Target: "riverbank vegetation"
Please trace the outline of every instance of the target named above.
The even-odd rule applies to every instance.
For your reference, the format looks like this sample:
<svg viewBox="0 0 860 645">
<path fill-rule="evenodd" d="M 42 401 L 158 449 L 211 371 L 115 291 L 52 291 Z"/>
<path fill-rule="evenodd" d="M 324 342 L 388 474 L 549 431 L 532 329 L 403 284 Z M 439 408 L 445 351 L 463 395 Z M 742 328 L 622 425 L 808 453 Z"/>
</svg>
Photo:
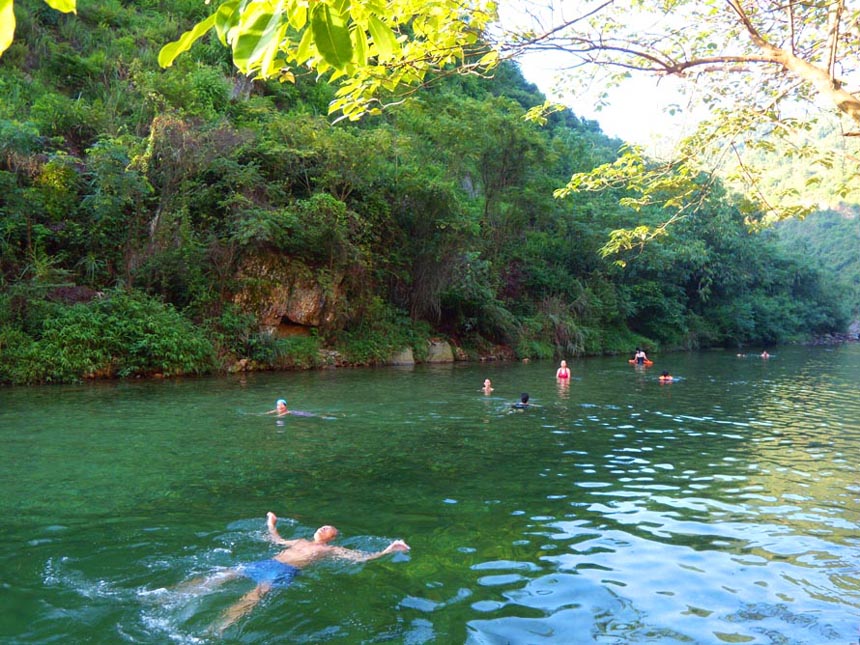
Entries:
<svg viewBox="0 0 860 645">
<path fill-rule="evenodd" d="M 836 284 L 842 293 L 843 304 L 849 308 L 852 320 L 860 320 L 860 258 L 857 253 L 860 243 L 860 208 L 846 204 L 839 208 L 819 211 L 802 220 L 787 220 L 776 226 L 776 234 L 781 244 L 792 254 L 802 254 L 818 268 L 829 283 Z"/>
<path fill-rule="evenodd" d="M 522 119 L 527 109 L 545 101 L 512 64 L 503 64 L 492 79 L 469 76 L 439 77 L 392 111 L 335 126 L 326 116 L 334 91 L 328 84 L 298 75 L 294 84 L 251 80 L 237 73 L 219 42 L 201 42 L 163 71 L 156 62 L 160 47 L 206 15 L 200 2 L 80 3 L 77 16 L 58 13 L 37 0 L 16 0 L 16 39 L 0 60 L 0 383 L 60 382 L 89 377 L 201 373 L 231 369 L 314 367 L 331 360 L 352 364 L 381 363 L 400 348 L 411 347 L 420 361 L 431 337 L 447 337 L 469 358 L 494 354 L 501 345 L 520 358 L 629 352 L 636 344 L 654 350 L 788 342 L 842 328 L 846 320 L 839 293 L 806 258 L 746 229 L 744 200 L 703 178 L 699 209 L 649 244 L 606 259 L 599 253 L 613 230 L 658 225 L 666 218 L 657 206 L 637 210 L 619 205 L 620 189 L 556 199 L 552 193 L 577 173 L 614 161 L 622 144 L 568 110 L 550 115 L 543 128 Z"/>
</svg>

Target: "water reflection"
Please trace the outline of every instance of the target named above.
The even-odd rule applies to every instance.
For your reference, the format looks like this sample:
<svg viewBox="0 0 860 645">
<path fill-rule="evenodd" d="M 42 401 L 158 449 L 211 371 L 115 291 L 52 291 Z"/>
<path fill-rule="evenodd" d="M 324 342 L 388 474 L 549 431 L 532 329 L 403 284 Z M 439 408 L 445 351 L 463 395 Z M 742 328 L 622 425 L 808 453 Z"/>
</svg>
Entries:
<svg viewBox="0 0 860 645">
<path fill-rule="evenodd" d="M 410 562 L 307 573 L 296 586 L 270 598 L 228 635 L 244 642 L 572 643 L 855 643 L 860 625 L 860 579 L 857 564 L 860 489 L 854 467 L 860 457 L 860 407 L 854 394 L 860 374 L 860 347 L 836 353 L 786 348 L 766 362 L 717 353 L 672 356 L 672 370 L 686 377 L 671 387 L 659 386 L 659 363 L 649 371 L 612 359 L 575 363 L 576 384 L 554 382 L 545 365 L 489 365 L 403 370 L 336 370 L 311 374 L 245 375 L 240 379 L 2 391 L 0 428 L 4 449 L 0 471 L 0 510 L 5 518 L 0 562 L 19 573 L 6 584 L 0 634 L 14 642 L 105 642 L 207 642 L 204 630 L 224 607 L 217 597 L 180 601 L 160 591 L 198 571 L 268 554 L 262 530 L 265 512 L 271 509 L 305 527 L 332 521 L 347 534 L 406 539 L 413 548 Z M 241 412 L 270 408 L 274 392 L 287 392 L 309 410 L 325 411 L 326 417 L 270 419 Z M 522 390 L 537 404 L 524 413 L 507 414 Z M 491 395 L 479 389 L 485 377 L 493 381 Z M 231 601 L 246 590 L 230 588 Z"/>
</svg>

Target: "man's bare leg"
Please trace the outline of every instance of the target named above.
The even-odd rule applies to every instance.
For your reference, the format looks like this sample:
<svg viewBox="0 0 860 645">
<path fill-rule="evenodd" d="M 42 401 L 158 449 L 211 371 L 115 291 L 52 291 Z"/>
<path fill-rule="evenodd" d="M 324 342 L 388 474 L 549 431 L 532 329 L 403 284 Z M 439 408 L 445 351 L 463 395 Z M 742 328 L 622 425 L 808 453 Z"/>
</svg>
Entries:
<svg viewBox="0 0 860 645">
<path fill-rule="evenodd" d="M 227 569 L 210 575 L 200 576 L 184 581 L 172 588 L 179 593 L 204 592 L 210 591 L 227 582 L 240 576 L 240 573 L 235 569 Z"/>
<path fill-rule="evenodd" d="M 272 588 L 271 584 L 260 584 L 245 595 L 225 611 L 220 621 L 213 626 L 218 633 L 221 633 L 253 609 Z"/>
</svg>

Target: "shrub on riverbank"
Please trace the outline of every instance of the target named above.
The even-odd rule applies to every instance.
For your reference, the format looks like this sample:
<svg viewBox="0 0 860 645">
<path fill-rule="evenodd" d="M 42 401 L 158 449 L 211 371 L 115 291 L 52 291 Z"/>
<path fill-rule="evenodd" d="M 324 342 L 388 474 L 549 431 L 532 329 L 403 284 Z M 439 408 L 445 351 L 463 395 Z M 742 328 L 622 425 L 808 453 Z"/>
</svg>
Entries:
<svg viewBox="0 0 860 645">
<path fill-rule="evenodd" d="M 22 308 L 16 309 L 7 297 L 0 301 L 0 384 L 68 383 L 84 379 L 144 376 L 173 376 L 244 370 L 312 369 L 324 365 L 324 349 L 329 349 L 349 365 L 385 364 L 394 352 L 407 347 L 412 348 L 417 361 L 425 360 L 431 328 L 424 323 L 416 323 L 380 301 L 369 303 L 363 323 L 333 334 L 325 340 L 314 331 L 310 335 L 281 338 L 259 330 L 257 319 L 228 306 L 218 319 L 196 325 L 171 306 L 140 292 L 118 290 L 84 303 L 69 304 L 31 297 Z"/>
<path fill-rule="evenodd" d="M 356 317 L 357 322 L 348 328 L 331 333 L 328 338 L 328 344 L 339 352 L 348 363 L 354 365 L 375 365 L 387 363 L 395 352 L 408 348 L 412 349 L 415 360 L 420 362 L 427 359 L 429 342 L 432 332 L 430 325 L 422 321 L 414 321 L 378 298 L 374 298 L 362 308 L 361 315 Z"/>
<path fill-rule="evenodd" d="M 261 331 L 259 323 L 253 315 L 243 312 L 233 305 L 227 305 L 217 319 L 208 321 L 204 324 L 214 344 L 220 367 L 229 371 L 255 369 L 306 369 L 318 367 L 323 363 L 320 357 L 321 341 L 317 335 L 280 338 L 269 332 Z"/>
<path fill-rule="evenodd" d="M 88 378 L 121 377 L 143 375 L 160 375 L 169 376 L 206 373 L 213 368 L 214 348 L 201 329 L 195 327 L 171 306 L 136 292 L 115 291 L 88 303 L 69 306 L 46 303 L 45 312 L 49 314 L 28 334 L 9 325 L 1 334 L 5 342 L 0 345 L 0 381 L 13 384 L 67 382 Z"/>
</svg>

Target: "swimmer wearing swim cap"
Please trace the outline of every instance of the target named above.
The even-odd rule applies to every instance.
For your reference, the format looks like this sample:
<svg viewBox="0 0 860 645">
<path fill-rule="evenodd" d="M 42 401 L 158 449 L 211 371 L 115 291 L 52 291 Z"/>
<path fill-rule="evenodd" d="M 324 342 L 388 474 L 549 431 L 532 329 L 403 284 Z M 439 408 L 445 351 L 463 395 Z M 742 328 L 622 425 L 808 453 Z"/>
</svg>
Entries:
<svg viewBox="0 0 860 645">
<path fill-rule="evenodd" d="M 265 413 L 268 414 L 274 414 L 277 416 L 284 416 L 290 413 L 287 407 L 287 403 L 285 399 L 278 399 L 276 402 L 276 408 Z"/>
</svg>

